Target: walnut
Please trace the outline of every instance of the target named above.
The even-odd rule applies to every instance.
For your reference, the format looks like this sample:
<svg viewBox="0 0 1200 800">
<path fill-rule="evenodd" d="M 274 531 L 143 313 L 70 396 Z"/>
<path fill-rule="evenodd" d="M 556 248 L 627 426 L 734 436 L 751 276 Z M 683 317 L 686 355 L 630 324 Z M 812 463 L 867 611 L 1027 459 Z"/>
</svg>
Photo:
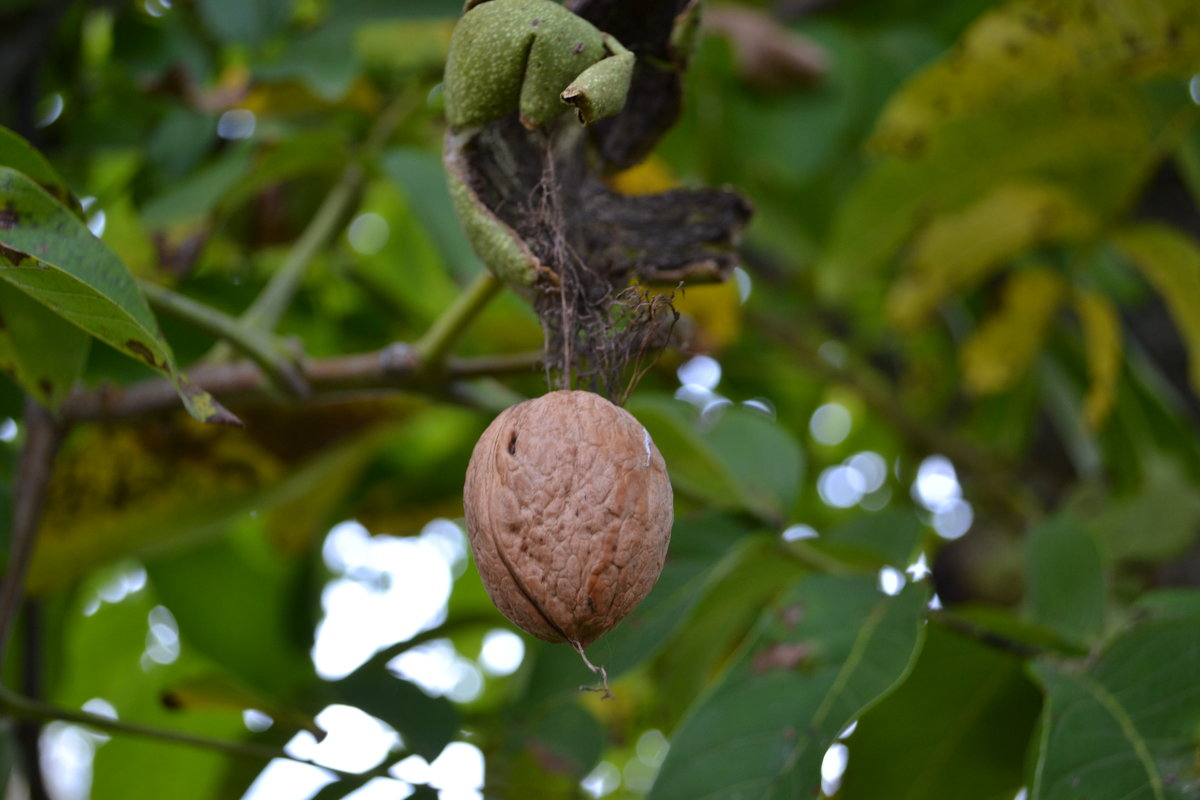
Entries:
<svg viewBox="0 0 1200 800">
<path fill-rule="evenodd" d="M 673 520 L 672 491 L 663 459 L 644 427 L 632 415 L 598 395 L 582 391 L 559 391 L 509 407 L 492 422 L 475 446 L 466 475 L 464 502 L 470 542 L 485 589 L 499 610 L 514 623 L 535 637 L 554 642 L 570 642 L 578 652 L 614 627 L 642 601 L 657 580 L 663 566 Z"/>
</svg>

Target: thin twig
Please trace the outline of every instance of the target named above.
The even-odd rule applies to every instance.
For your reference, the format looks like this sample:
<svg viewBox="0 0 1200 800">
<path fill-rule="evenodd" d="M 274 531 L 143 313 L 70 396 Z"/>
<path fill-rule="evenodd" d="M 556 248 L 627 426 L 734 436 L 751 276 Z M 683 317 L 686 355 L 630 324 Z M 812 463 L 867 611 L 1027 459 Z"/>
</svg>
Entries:
<svg viewBox="0 0 1200 800">
<path fill-rule="evenodd" d="M 139 286 L 154 310 L 165 312 L 227 343 L 253 361 L 279 386 L 298 396 L 307 395 L 308 387 L 291 357 L 273 335 L 240 323 L 237 319 L 214 308 L 153 283 L 140 281 Z"/>
<path fill-rule="evenodd" d="M 338 180 L 331 189 L 271 280 L 239 320 L 245 327 L 262 331 L 273 331 L 291 302 L 314 258 L 333 240 L 357 199 L 366 175 L 362 162 L 376 155 L 387 142 L 410 106 L 408 99 L 398 99 L 384 110 L 376 120 L 363 146 L 352 162 L 346 166 Z"/>
<path fill-rule="evenodd" d="M 265 760 L 282 759 L 319 768 L 342 778 L 356 779 L 377 772 L 381 776 L 388 776 L 388 765 L 408 752 L 395 751 L 375 770 L 362 773 L 347 772 L 306 759 L 293 756 L 281 748 L 256 743 L 206 737 L 186 732 L 117 719 L 80 710 L 67 709 L 19 695 L 0 686 L 0 713 L 20 719 L 55 720 L 86 726 L 106 733 L 137 736 L 161 742 L 198 748 L 234 756 Z"/>
<path fill-rule="evenodd" d="M 24 417 L 25 435 L 12 491 L 13 509 L 9 563 L 0 587 L 0 665 L 3 665 L 11 632 L 22 602 L 26 574 L 34 549 L 36 534 L 40 524 L 47 490 L 55 458 L 64 430 L 62 426 L 43 407 L 27 397 Z"/>
<path fill-rule="evenodd" d="M 504 285 L 485 269 L 438 317 L 423 336 L 413 345 L 413 349 L 427 368 L 438 368 L 454 346 L 460 339 L 468 326 Z"/>
</svg>

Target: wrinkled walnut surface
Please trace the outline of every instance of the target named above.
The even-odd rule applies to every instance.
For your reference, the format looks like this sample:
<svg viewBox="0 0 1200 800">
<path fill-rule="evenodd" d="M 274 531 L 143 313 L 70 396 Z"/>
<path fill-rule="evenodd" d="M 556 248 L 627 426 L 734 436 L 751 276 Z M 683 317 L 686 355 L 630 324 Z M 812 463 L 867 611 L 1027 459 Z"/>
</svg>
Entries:
<svg viewBox="0 0 1200 800">
<path fill-rule="evenodd" d="M 658 578 L 664 562 L 673 519 L 672 492 L 664 461 L 645 429 L 632 415 L 596 394 L 579 391 L 558 391 L 508 408 L 495 419 L 476 444 L 467 472 L 464 499 L 470 542 L 483 583 L 495 605 L 505 616 L 530 634 L 549 641 L 569 641 L 583 648 L 612 628 L 644 599 Z"/>
</svg>

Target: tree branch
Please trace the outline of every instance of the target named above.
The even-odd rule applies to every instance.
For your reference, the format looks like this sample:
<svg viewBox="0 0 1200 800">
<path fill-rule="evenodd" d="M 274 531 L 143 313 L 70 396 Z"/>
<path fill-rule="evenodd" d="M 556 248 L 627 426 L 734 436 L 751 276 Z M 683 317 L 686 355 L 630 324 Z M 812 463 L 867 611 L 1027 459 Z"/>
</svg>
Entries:
<svg viewBox="0 0 1200 800">
<path fill-rule="evenodd" d="M 43 622 L 39 601 L 31 599 L 24 604 L 22 632 L 22 663 L 21 676 L 22 692 L 28 697 L 41 698 L 43 691 L 43 647 L 42 636 Z M 42 724 L 40 720 L 25 719 L 16 724 L 16 739 L 19 746 L 24 775 L 28 784 L 29 800 L 50 800 L 50 794 L 46 786 L 41 760 Z"/>
<path fill-rule="evenodd" d="M 290 355 L 273 335 L 240 323 L 237 319 L 214 308 L 150 282 L 139 280 L 139 287 L 155 310 L 165 312 L 227 343 L 253 361 L 279 386 L 298 396 L 307 395 L 308 388 Z"/>
<path fill-rule="evenodd" d="M 31 399 L 27 398 L 24 418 L 25 436 L 12 489 L 13 512 L 9 561 L 0 588 L 0 667 L 4 663 L 8 642 L 23 598 L 25 578 L 32 555 L 55 457 L 64 432 L 62 425 L 52 417 L 49 412 Z"/>
<path fill-rule="evenodd" d="M 442 370 L 433 375 L 425 372 L 411 345 L 395 343 L 379 351 L 306 361 L 299 366 L 300 377 L 311 389 L 306 401 L 318 402 L 339 399 L 351 394 L 376 391 L 407 391 L 434 394 L 444 390 L 456 381 L 481 377 L 534 372 L 540 365 L 541 353 L 524 353 L 447 359 Z M 122 387 L 103 387 L 93 390 L 76 390 L 59 410 L 62 418 L 74 422 L 127 419 L 176 408 L 178 402 L 174 386 L 169 380 L 155 378 Z M 228 404 L 248 404 L 258 402 L 279 402 L 270 381 L 259 366 L 250 361 L 198 366 L 187 373 L 191 381 Z"/>
</svg>

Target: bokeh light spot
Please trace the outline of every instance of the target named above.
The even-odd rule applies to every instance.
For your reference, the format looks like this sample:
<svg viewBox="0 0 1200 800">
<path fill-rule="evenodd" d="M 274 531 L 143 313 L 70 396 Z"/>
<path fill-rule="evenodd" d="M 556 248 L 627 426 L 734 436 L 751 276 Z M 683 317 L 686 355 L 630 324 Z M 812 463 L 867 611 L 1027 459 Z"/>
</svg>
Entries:
<svg viewBox="0 0 1200 800">
<path fill-rule="evenodd" d="M 399 742 L 397 734 L 381 722 L 355 707 L 335 704 L 328 706 L 317 715 L 315 721 L 327 735 L 318 743 L 312 733 L 303 731 L 295 735 L 284 749 L 293 757 L 312 761 L 318 764 L 345 771 L 358 773 L 377 766 Z"/>
<path fill-rule="evenodd" d="M 520 637 L 508 630 L 496 629 L 490 631 L 485 635 L 479 661 L 485 673 L 494 676 L 505 676 L 513 673 L 518 669 L 524 657 L 525 647 Z"/>
<path fill-rule="evenodd" d="M 243 722 L 246 728 L 253 732 L 261 732 L 269 729 L 274 723 L 273 719 L 265 713 L 256 709 L 245 709 L 243 712 Z"/>
<path fill-rule="evenodd" d="M 873 493 L 882 487 L 887 477 L 887 464 L 885 460 L 880 454 L 870 451 L 865 451 L 853 455 L 847 460 L 846 464 L 859 472 L 863 479 L 864 485 L 864 493 Z"/>
<path fill-rule="evenodd" d="M 347 230 L 347 238 L 351 247 L 357 252 L 366 255 L 371 255 L 379 252 L 387 243 L 390 236 L 390 227 L 388 223 L 381 215 L 371 212 L 367 212 L 356 217 L 351 223 Z"/>
<path fill-rule="evenodd" d="M 883 567 L 878 574 L 878 584 L 881 591 L 885 594 L 890 596 L 894 596 L 900 593 L 906 583 L 905 574 L 892 567 Z"/>
<path fill-rule="evenodd" d="M 218 118 L 217 133 L 220 138 L 228 140 L 238 140 L 250 138 L 254 134 L 257 123 L 256 115 L 248 109 L 232 109 L 225 112 Z"/>
<path fill-rule="evenodd" d="M 714 390 L 721 380 L 722 370 L 720 364 L 710 356 L 699 355 L 693 357 L 678 368 L 677 375 L 681 383 L 686 386 L 695 386 L 703 389 Z"/>
<path fill-rule="evenodd" d="M 608 761 L 601 761 L 581 782 L 581 786 L 585 792 L 594 798 L 603 797 L 616 791 L 621 786 L 621 774 L 617 767 Z"/>
<path fill-rule="evenodd" d="M 819 534 L 813 527 L 805 524 L 796 524 L 788 527 L 782 533 L 782 538 L 786 541 L 795 541 L 814 538 L 818 538 Z"/>
<path fill-rule="evenodd" d="M 838 403 L 827 403 L 816 409 L 811 417 L 809 425 L 810 432 L 814 439 L 823 444 L 833 446 L 841 443 L 849 435 L 852 425 L 852 418 L 850 412 L 842 405 Z"/>
<path fill-rule="evenodd" d="M 477 698 L 483 689 L 483 679 L 479 668 L 471 661 L 461 656 L 448 639 L 438 639 L 408 650 L 388 662 L 388 667 L 400 676 L 416 683 L 432 695 L 445 696 L 459 702 L 468 702 Z"/>
<path fill-rule="evenodd" d="M 739 302 L 743 304 L 748 300 L 752 292 L 752 279 L 748 272 L 739 266 L 733 270 L 733 277 L 738 290 Z"/>
<path fill-rule="evenodd" d="M 934 455 L 926 458 L 921 462 L 913 488 L 917 501 L 928 510 L 936 513 L 940 508 L 961 497 L 961 490 L 953 464 L 942 455 Z"/>
<path fill-rule="evenodd" d="M 821 770 L 822 780 L 822 788 L 826 795 L 834 795 L 840 787 L 840 783 L 848 762 L 849 749 L 846 745 L 839 742 L 832 745 L 826 752 L 822 760 Z"/>
<path fill-rule="evenodd" d="M 844 465 L 840 465 L 823 470 L 818 479 L 817 489 L 822 501 L 828 505 L 837 508 L 848 508 L 858 504 L 864 495 L 865 483 L 863 476 L 855 468 Z"/>
<path fill-rule="evenodd" d="M 973 509 L 969 502 L 959 499 L 954 499 L 938 508 L 934 514 L 932 524 L 936 533 L 943 538 L 951 540 L 959 538 L 967 532 L 973 523 Z"/>
</svg>

